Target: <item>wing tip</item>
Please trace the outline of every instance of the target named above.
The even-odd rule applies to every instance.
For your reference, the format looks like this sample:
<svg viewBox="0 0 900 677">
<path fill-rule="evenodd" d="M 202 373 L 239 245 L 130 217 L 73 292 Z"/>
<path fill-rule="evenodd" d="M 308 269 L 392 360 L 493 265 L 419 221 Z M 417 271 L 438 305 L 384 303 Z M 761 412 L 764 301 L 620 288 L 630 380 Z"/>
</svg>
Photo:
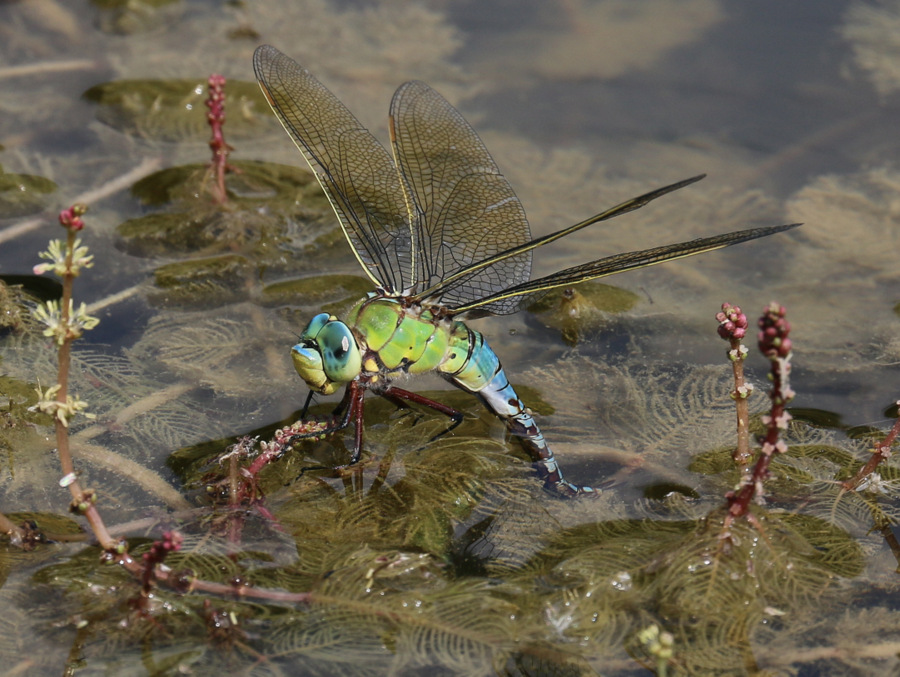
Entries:
<svg viewBox="0 0 900 677">
<path fill-rule="evenodd" d="M 253 60 L 254 70 L 259 73 L 258 67 L 262 66 L 264 58 L 277 56 L 282 54 L 278 49 L 268 44 L 259 45 L 254 51 Z"/>
<path fill-rule="evenodd" d="M 763 230 L 767 230 L 773 234 L 786 231 L 805 225 L 801 222 L 786 224 L 764 228 Z"/>
</svg>

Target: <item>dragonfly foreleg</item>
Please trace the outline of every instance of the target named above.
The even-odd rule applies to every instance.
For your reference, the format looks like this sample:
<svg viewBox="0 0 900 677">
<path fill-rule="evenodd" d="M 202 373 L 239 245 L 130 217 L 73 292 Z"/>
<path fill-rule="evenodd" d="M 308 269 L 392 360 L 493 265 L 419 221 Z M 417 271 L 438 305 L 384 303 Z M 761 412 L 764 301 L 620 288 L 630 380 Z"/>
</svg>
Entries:
<svg viewBox="0 0 900 677">
<path fill-rule="evenodd" d="M 364 402 L 365 389 L 360 384 L 358 380 L 353 380 L 348 386 L 346 395 L 339 408 L 346 407 L 346 421 L 353 417 L 355 427 L 354 446 L 349 465 L 353 465 L 359 461 L 361 455 L 363 440 L 363 424 Z"/>
<path fill-rule="evenodd" d="M 350 382 L 340 403 L 333 412 L 331 422 L 323 429 L 291 435 L 285 438 L 282 443 L 287 450 L 297 440 L 319 437 L 338 432 L 346 428 L 353 418 L 355 425 L 355 446 L 349 464 L 354 464 L 359 460 L 362 444 L 362 423 L 365 389 L 357 380 Z"/>
<path fill-rule="evenodd" d="M 301 411 L 300 418 L 303 419 L 306 417 L 309 408 L 314 396 L 314 391 L 310 390 L 304 405 Z"/>
</svg>

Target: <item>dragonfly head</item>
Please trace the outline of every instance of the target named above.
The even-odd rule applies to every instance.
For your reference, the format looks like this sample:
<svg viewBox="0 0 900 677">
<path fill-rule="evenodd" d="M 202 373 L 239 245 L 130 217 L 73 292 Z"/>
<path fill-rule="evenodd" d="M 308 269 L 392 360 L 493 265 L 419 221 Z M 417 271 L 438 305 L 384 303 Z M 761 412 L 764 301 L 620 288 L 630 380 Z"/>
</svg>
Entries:
<svg viewBox="0 0 900 677">
<path fill-rule="evenodd" d="M 330 394 L 359 375 L 361 370 L 361 354 L 353 334 L 348 326 L 333 316 L 323 313 L 314 317 L 300 336 L 300 340 L 292 349 L 291 354 L 294 365 L 298 373 L 312 390 L 326 395 Z"/>
</svg>

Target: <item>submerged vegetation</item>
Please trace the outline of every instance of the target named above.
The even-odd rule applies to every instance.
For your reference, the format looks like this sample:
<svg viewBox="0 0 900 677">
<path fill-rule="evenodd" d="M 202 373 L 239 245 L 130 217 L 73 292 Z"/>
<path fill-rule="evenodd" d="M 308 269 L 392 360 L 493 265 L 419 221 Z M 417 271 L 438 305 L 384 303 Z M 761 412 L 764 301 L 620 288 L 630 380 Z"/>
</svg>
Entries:
<svg viewBox="0 0 900 677">
<path fill-rule="evenodd" d="M 0 581 L 20 580 L 1 589 L 0 648 L 20 674 L 67 670 L 273 674 L 642 674 L 790 674 L 826 659 L 850 671 L 889 661 L 900 649 L 896 610 L 875 596 L 862 571 L 876 568 L 876 582 L 900 568 L 900 548 L 891 528 L 900 516 L 900 469 L 890 453 L 900 428 L 843 431 L 789 405 L 792 346 L 784 308 L 774 303 L 763 311 L 759 349 L 770 362 L 770 405 L 750 393 L 741 373 L 749 322 L 740 308 L 726 304 L 717 318 L 734 369 L 666 365 L 602 364 L 577 352 L 523 376 L 533 383 L 585 383 L 583 391 L 545 394 L 561 416 L 548 434 L 564 438 L 574 428 L 596 430 L 595 441 L 568 454 L 591 480 L 612 477 L 596 501 L 565 501 L 543 492 L 492 419 L 464 392 L 432 395 L 469 415 L 449 436 L 442 416 L 374 400 L 367 409 L 367 456 L 348 469 L 350 436 L 336 435 L 288 448 L 291 434 L 324 432 L 328 408 L 320 404 L 299 422 L 290 361 L 269 339 L 296 331 L 293 306 L 337 308 L 361 294 L 357 277 L 335 274 L 323 280 L 321 254 L 341 242 L 308 175 L 282 166 L 231 162 L 225 179 L 201 165 L 168 169 L 134 186 L 133 193 L 151 212 L 118 227 L 118 246 L 151 262 L 153 285 L 145 294 L 157 311 L 118 357 L 72 343 L 98 324 L 92 310 L 74 300 L 75 278 L 95 262 L 78 237 L 90 242 L 81 207 L 62 212 L 67 239 L 53 242 L 36 272 L 54 272 L 62 281 L 62 301 L 29 302 L 16 287 L 0 286 L 4 365 L 0 449 L 10 472 L 3 491 L 18 512 L 0 516 L 10 546 L 0 553 Z M 546 299 L 533 310 L 569 344 L 581 347 L 609 315 L 630 309 L 637 297 L 599 284 L 586 292 Z M 651 487 L 639 498 L 618 490 L 639 472 Z M 27 651 L 30 640 L 63 649 Z M 538 413 L 553 413 L 530 395 L 526 398 Z"/>
</svg>

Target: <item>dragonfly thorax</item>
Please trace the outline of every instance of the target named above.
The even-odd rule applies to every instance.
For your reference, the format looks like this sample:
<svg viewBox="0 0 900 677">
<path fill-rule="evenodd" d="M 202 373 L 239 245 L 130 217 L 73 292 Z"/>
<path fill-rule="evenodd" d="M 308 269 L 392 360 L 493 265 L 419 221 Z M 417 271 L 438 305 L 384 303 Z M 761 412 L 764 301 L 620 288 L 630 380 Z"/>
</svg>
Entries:
<svg viewBox="0 0 900 677">
<path fill-rule="evenodd" d="M 298 373 L 312 390 L 327 395 L 331 394 L 360 374 L 362 361 L 361 353 L 351 329 L 332 315 L 321 313 L 313 318 L 301 335 L 299 341 L 291 350 L 292 361 Z"/>
</svg>

